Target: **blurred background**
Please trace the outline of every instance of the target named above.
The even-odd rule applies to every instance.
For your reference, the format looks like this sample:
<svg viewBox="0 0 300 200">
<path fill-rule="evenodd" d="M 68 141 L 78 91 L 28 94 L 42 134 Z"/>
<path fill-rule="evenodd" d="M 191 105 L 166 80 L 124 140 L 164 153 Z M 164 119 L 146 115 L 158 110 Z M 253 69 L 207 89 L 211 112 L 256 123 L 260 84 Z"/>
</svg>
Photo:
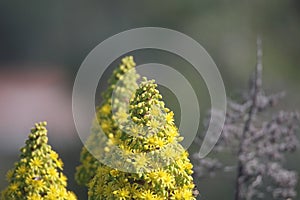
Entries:
<svg viewBox="0 0 300 200">
<path fill-rule="evenodd" d="M 94 47 L 107 38 L 122 31 L 137 27 L 150 26 L 164 27 L 179 31 L 195 39 L 206 49 L 217 65 L 222 75 L 228 96 L 233 99 L 247 89 L 248 80 L 255 67 L 256 43 L 257 34 L 262 35 L 264 55 L 263 60 L 264 67 L 263 71 L 264 87 L 267 92 L 286 91 L 286 96 L 277 108 L 289 111 L 300 110 L 299 78 L 300 74 L 300 2 L 296 0 L 236 1 L 213 0 L 191 1 L 171 0 L 157 1 L 88 1 L 66 0 L 62 1 L 16 1 L 0 0 L 0 190 L 6 186 L 5 173 L 18 160 L 19 150 L 23 145 L 31 128 L 36 121 L 48 120 L 49 138 L 50 143 L 61 156 L 65 164 L 65 173 L 69 179 L 68 187 L 76 193 L 80 199 L 87 199 L 85 189 L 77 186 L 74 180 L 75 167 L 79 164 L 79 155 L 82 145 L 75 129 L 72 114 L 72 88 L 76 73 L 85 57 Z M 156 62 L 173 66 L 185 75 L 199 92 L 200 106 L 202 117 L 209 110 L 210 102 L 206 87 L 201 78 L 195 74 L 189 64 L 172 54 L 153 50 L 130 52 L 136 59 L 137 64 Z M 233 199 L 235 173 L 220 173 L 214 177 L 196 181 L 201 194 L 199 200 Z M 180 111 L 178 103 L 171 92 L 162 87 L 161 89 L 167 105 L 175 110 L 176 122 L 179 125 Z M 100 93 L 105 89 L 108 76 L 120 60 L 116 60 L 108 69 L 99 82 L 99 92 L 96 96 L 97 102 L 101 102 Z M 300 172 L 300 152 L 289 156 L 285 163 L 288 168 Z M 188 151 L 195 152 L 199 147 L 191 146 Z M 205 131 L 200 127 L 199 134 Z M 229 156 L 227 160 L 235 160 Z"/>
</svg>

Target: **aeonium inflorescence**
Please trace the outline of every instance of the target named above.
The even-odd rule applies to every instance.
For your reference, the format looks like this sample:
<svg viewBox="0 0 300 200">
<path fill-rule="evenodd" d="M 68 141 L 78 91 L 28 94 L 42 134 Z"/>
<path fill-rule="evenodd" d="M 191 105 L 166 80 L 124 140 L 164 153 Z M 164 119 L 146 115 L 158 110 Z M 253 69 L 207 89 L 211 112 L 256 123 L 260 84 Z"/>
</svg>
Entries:
<svg viewBox="0 0 300 200">
<path fill-rule="evenodd" d="M 117 134 L 109 134 L 107 145 L 104 151 L 110 161 L 113 167 L 105 165 L 99 165 L 95 176 L 89 183 L 89 190 L 88 194 L 90 200 L 103 199 L 158 199 L 162 199 L 190 200 L 195 199 L 193 192 L 194 185 L 192 175 L 192 165 L 188 158 L 188 154 L 178 142 L 182 140 L 174 123 L 173 112 L 166 108 L 161 96 L 154 81 L 147 81 L 145 78 L 130 101 L 129 112 L 121 124 L 122 130 L 118 129 Z M 119 117 L 115 116 L 117 122 Z"/>
<path fill-rule="evenodd" d="M 77 199 L 74 193 L 66 189 L 67 183 L 67 177 L 62 173 L 63 167 L 63 163 L 56 152 L 52 150 L 51 146 L 48 143 L 47 131 L 46 126 L 46 122 L 35 123 L 35 127 L 32 129 L 25 146 L 21 150 L 20 161 L 16 163 L 14 169 L 7 172 L 7 179 L 10 185 L 2 192 L 1 197 L 2 200 L 49 200 L 59 199 L 64 200 L 73 200 Z"/>
<path fill-rule="evenodd" d="M 120 64 L 118 68 L 113 71 L 113 73 L 108 82 L 109 85 L 106 91 L 102 94 L 103 98 L 103 102 L 96 110 L 96 115 L 92 125 L 91 132 L 86 142 L 84 147 L 82 149 L 80 157 L 81 165 L 77 167 L 76 171 L 75 178 L 78 184 L 83 185 L 87 185 L 90 180 L 95 174 L 98 167 L 101 163 L 97 160 L 104 156 L 104 147 L 106 151 L 108 149 L 105 148 L 107 141 L 107 137 L 111 138 L 115 135 L 121 134 L 117 123 L 113 118 L 112 110 L 114 111 L 118 117 L 119 121 L 127 117 L 126 113 L 123 111 L 127 109 L 126 108 L 125 102 L 129 101 L 131 95 L 135 90 L 138 86 L 137 84 L 137 80 L 139 76 L 136 72 L 135 67 L 136 65 L 134 61 L 132 56 L 127 56 L 122 59 Z M 114 91 L 118 92 L 119 96 L 112 98 Z M 115 106 L 112 109 L 112 104 Z"/>
</svg>

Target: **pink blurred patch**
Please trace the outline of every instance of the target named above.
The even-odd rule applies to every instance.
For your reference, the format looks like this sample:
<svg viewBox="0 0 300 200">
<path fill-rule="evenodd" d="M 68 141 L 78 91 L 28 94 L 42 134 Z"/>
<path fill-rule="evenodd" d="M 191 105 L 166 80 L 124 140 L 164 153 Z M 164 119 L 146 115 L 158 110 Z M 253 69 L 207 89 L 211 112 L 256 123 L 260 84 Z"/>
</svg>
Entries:
<svg viewBox="0 0 300 200">
<path fill-rule="evenodd" d="M 71 89 L 68 78 L 64 72 L 56 67 L 54 70 L 47 66 L 47 67 L 40 69 L 24 67 L 23 69 L 18 68 L 18 70 L 0 70 L 0 149 L 7 150 L 18 148 L 23 145 L 31 128 L 35 122 L 44 121 L 48 121 L 48 134 L 51 143 L 58 143 L 59 146 L 69 144 L 75 139 L 76 135 L 72 115 L 72 110 Z"/>
</svg>

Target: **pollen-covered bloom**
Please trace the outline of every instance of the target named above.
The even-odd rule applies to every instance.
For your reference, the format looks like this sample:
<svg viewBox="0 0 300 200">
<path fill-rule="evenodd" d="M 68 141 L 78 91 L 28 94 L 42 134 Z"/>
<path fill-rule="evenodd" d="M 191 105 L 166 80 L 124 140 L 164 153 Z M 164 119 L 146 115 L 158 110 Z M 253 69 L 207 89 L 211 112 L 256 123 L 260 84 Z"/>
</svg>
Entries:
<svg viewBox="0 0 300 200">
<path fill-rule="evenodd" d="M 16 163 L 14 168 L 7 173 L 7 178 L 9 185 L 1 194 L 1 199 L 6 200 L 52 200 L 56 199 L 65 200 L 73 200 L 77 199 L 73 192 L 67 191 L 66 187 L 67 185 L 65 176 L 60 171 L 63 165 L 61 160 L 56 152 L 52 150 L 50 145 L 48 145 L 48 139 L 47 135 L 46 122 L 39 122 L 41 123 L 36 123 L 34 129 L 33 127 L 25 146 L 21 150 L 20 161 Z"/>
</svg>

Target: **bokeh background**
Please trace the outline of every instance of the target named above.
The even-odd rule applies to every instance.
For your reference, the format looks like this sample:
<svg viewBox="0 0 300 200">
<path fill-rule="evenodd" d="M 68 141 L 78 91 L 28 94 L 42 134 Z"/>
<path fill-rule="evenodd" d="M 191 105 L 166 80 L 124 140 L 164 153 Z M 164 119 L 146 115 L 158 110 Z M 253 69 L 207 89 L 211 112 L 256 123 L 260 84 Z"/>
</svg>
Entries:
<svg viewBox="0 0 300 200">
<path fill-rule="evenodd" d="M 65 172 L 69 179 L 69 188 L 74 191 L 80 199 L 87 199 L 85 190 L 74 183 L 74 171 L 79 162 L 79 155 L 82 145 L 74 126 L 71 107 L 73 82 L 82 61 L 95 46 L 107 38 L 122 31 L 137 27 L 150 26 L 170 28 L 186 34 L 198 41 L 207 50 L 218 66 L 223 78 L 228 97 L 235 98 L 247 88 L 248 79 L 255 67 L 256 38 L 259 33 L 262 37 L 264 53 L 263 62 L 264 66 L 263 75 L 266 92 L 286 91 L 286 98 L 276 108 L 291 111 L 300 110 L 300 86 L 300 2 L 296 0 L 232 1 L 217 0 L 189 1 L 176 0 L 154 1 L 81 1 L 73 0 L 57 1 L 20 1 L 0 0 L 0 190 L 6 186 L 5 173 L 18 160 L 19 148 L 23 146 L 33 123 L 44 120 L 48 121 L 49 139 L 52 146 L 61 156 L 65 164 Z M 201 77 L 197 76 L 186 62 L 169 53 L 151 50 L 132 52 L 138 64 L 153 62 L 163 63 L 175 67 L 188 77 L 194 87 L 198 89 L 202 116 L 208 111 L 210 103 L 207 91 Z M 219 173 L 215 177 L 195 180 L 202 195 L 198 199 L 209 200 L 221 199 L 228 200 L 233 199 L 235 173 Z M 180 114 L 179 106 L 173 94 L 165 88 L 161 88 L 163 95 L 168 106 L 175 110 L 177 125 Z M 288 156 L 285 165 L 290 169 L 300 172 L 300 151 Z M 105 88 L 108 76 L 119 61 L 115 61 L 99 82 L 99 92 L 96 96 L 97 102 L 101 101 L 100 93 Z M 191 153 L 200 148 L 194 145 L 188 149 Z M 229 155 L 228 160 L 234 162 L 235 158 Z M 200 127 L 199 134 L 203 134 L 205 129 Z"/>
</svg>

